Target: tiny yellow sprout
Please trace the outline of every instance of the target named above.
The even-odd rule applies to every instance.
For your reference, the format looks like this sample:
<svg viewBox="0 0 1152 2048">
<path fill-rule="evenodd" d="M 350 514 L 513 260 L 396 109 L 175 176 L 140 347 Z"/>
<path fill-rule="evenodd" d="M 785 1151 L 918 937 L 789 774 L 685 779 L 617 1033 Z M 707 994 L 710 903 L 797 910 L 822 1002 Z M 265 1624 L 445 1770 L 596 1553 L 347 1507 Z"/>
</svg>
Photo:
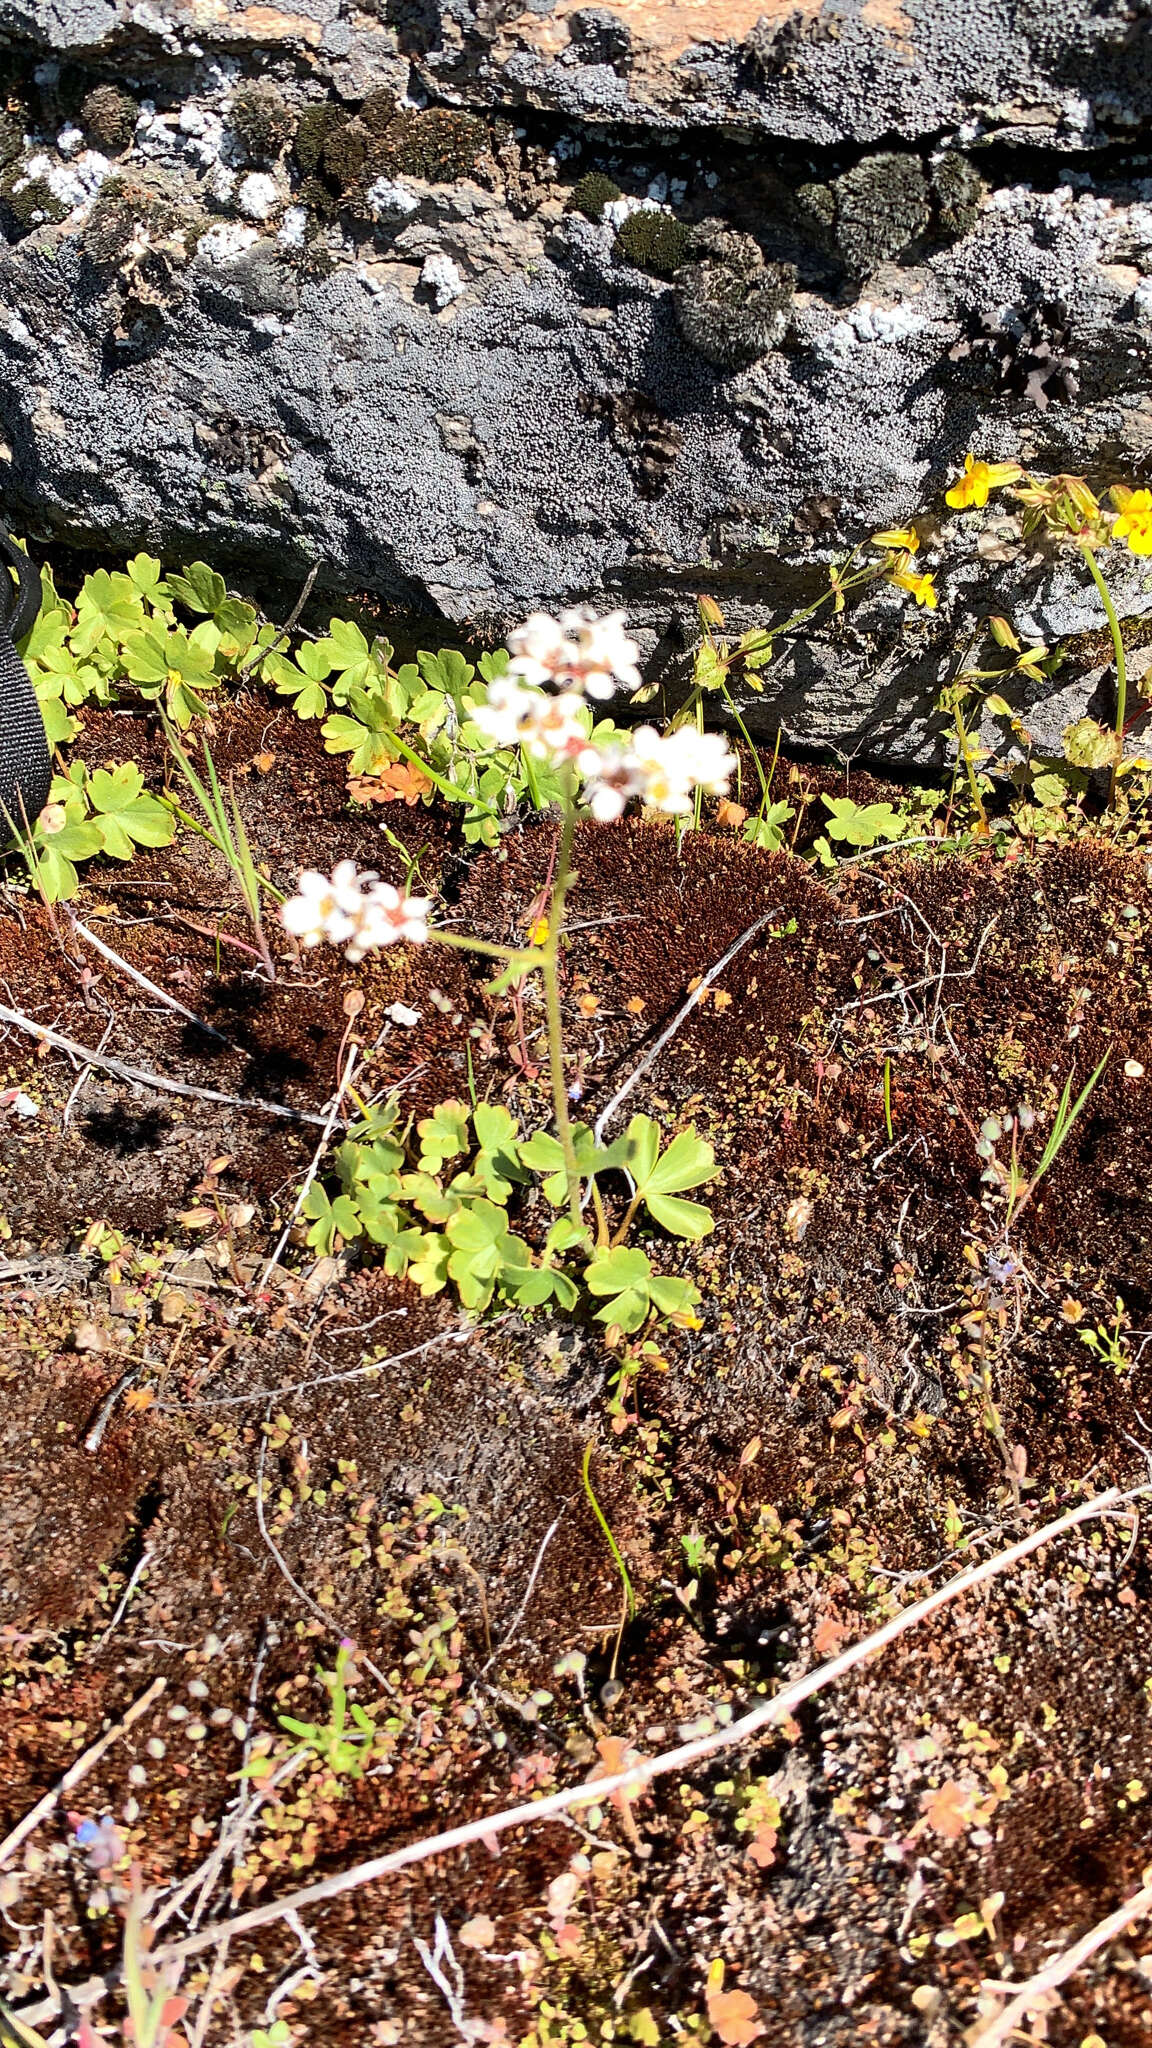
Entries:
<svg viewBox="0 0 1152 2048">
<path fill-rule="evenodd" d="M 1115 486 L 1110 494 L 1120 511 L 1112 526 L 1112 538 L 1124 541 L 1134 555 L 1152 555 L 1152 491 L 1145 489 L 1131 491 Z"/>
<path fill-rule="evenodd" d="M 1018 480 L 1024 472 L 1016 463 L 989 463 L 977 460 L 970 450 L 966 456 L 964 472 L 957 482 L 945 495 L 946 503 L 955 509 L 963 509 L 971 506 L 982 507 L 987 503 L 990 490 Z"/>
</svg>

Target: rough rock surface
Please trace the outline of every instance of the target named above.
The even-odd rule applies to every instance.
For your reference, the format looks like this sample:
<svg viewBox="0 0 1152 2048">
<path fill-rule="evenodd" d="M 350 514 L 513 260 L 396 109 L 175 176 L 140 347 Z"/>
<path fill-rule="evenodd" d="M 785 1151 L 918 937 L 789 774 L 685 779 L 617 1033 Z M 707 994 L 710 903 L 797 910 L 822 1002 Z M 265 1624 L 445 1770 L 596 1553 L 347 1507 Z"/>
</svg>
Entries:
<svg viewBox="0 0 1152 2048">
<path fill-rule="evenodd" d="M 976 542 L 965 522 L 937 523 L 942 486 L 966 450 L 1140 482 L 1152 459 L 1152 8 L 1136 0 L 874 0 L 764 8 L 764 0 L 617 0 L 613 8 L 516 0 L 304 0 L 283 9 L 208 0 L 0 0 L 0 57 L 9 89 L 0 120 L 0 500 L 37 538 L 205 556 L 240 578 L 289 577 L 322 557 L 321 591 L 373 590 L 402 612 L 495 629 L 533 605 L 587 597 L 628 605 L 661 672 L 675 670 L 700 589 L 714 593 L 737 625 L 780 613 L 817 592 L 829 561 L 868 534 L 931 507 L 921 559 L 936 569 L 944 600 L 930 616 L 888 590 L 779 658 L 754 715 L 797 740 L 908 764 L 931 756 L 939 723 L 931 710 L 960 621 L 995 609 L 1047 639 L 1082 636 L 1062 689 L 1025 708 L 1042 743 L 1106 690 L 1097 605 L 1076 565 L 1040 559 L 1007 524 Z M 1138 563 L 1116 569 L 1122 610 L 1152 610 Z"/>
</svg>

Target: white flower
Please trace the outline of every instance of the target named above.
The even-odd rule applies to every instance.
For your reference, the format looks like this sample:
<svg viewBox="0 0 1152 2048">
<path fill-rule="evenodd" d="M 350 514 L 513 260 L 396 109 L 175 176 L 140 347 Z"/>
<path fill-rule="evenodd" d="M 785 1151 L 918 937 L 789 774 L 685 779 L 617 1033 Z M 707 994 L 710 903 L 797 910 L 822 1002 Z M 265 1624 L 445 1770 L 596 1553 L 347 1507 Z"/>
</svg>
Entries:
<svg viewBox="0 0 1152 2048">
<path fill-rule="evenodd" d="M 629 749 L 618 746 L 610 746 L 600 750 L 589 747 L 579 756 L 579 766 L 586 779 L 584 795 L 592 816 L 600 822 L 613 822 L 619 818 L 632 798 L 642 793 L 643 781 L 636 758 Z"/>
<path fill-rule="evenodd" d="M 283 903 L 281 915 L 284 926 L 308 948 L 324 942 L 338 943 L 351 937 L 356 929 L 362 903 L 360 881 L 376 879 L 371 874 L 360 878 L 354 861 L 343 861 L 336 866 L 331 879 L 316 871 L 304 871 L 300 876 L 297 895 Z"/>
<path fill-rule="evenodd" d="M 554 680 L 563 669 L 572 650 L 559 622 L 546 613 L 535 612 L 509 635 L 508 643 L 512 656 L 508 672 L 528 684 L 541 685 Z"/>
<path fill-rule="evenodd" d="M 522 746 L 536 758 L 556 762 L 577 757 L 588 745 L 582 717 L 583 701 L 577 692 L 565 692 L 554 696 L 524 686 L 515 676 L 509 674 L 495 678 L 489 687 L 487 703 L 476 707 L 470 716 L 479 730 L 499 747 Z"/>
<path fill-rule="evenodd" d="M 642 735 L 657 737 L 660 742 L 660 759 L 666 772 L 674 782 L 677 778 L 693 789 L 699 788 L 707 794 L 718 797 L 725 796 L 738 763 L 723 734 L 698 731 L 694 726 L 686 725 L 665 736 L 653 735 L 652 728 L 641 728 L 634 736 L 634 746 L 639 755 Z M 651 803 L 658 801 L 649 788 L 645 799 Z"/>
<path fill-rule="evenodd" d="M 349 961 L 356 964 L 370 950 L 401 941 L 422 945 L 428 938 L 428 919 L 432 898 L 408 896 L 383 881 L 372 871 L 359 871 L 352 860 L 338 863 L 330 879 L 315 871 L 301 873 L 297 895 L 282 905 L 281 916 L 285 927 L 308 948 L 324 942 L 345 945 Z"/>
<path fill-rule="evenodd" d="M 698 732 L 695 727 L 686 726 L 664 736 L 651 727 L 637 728 L 628 745 L 597 749 L 586 746 L 578 762 L 586 780 L 585 796 L 593 816 L 605 822 L 619 817 L 631 797 L 638 796 L 650 807 L 674 816 L 690 813 L 696 788 L 717 796 L 725 795 L 737 764 L 723 735 Z"/>
<path fill-rule="evenodd" d="M 563 610 L 558 620 L 543 612 L 535 613 L 508 637 L 512 658 L 508 672 L 536 686 L 549 683 L 605 701 L 619 688 L 632 691 L 639 687 L 638 645 L 624 633 L 625 614 L 621 609 L 599 618 L 590 606 L 582 606 Z"/>
<path fill-rule="evenodd" d="M 424 944 L 428 938 L 428 918 L 432 899 L 425 897 L 411 897 L 382 882 L 373 882 L 365 896 L 358 928 L 346 950 L 349 961 L 356 964 L 369 951 L 397 942 Z"/>
</svg>

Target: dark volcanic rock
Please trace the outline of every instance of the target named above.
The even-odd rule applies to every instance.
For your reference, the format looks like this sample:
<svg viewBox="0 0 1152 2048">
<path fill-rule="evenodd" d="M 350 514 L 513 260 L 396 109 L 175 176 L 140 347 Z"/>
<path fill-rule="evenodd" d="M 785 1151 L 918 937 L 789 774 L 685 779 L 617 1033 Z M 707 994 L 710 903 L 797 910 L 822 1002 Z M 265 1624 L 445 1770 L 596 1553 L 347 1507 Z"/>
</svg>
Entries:
<svg viewBox="0 0 1152 2048">
<path fill-rule="evenodd" d="M 372 588 L 400 609 L 498 627 L 533 606 L 583 598 L 623 604 L 667 658 L 706 588 L 743 624 L 815 592 L 835 549 L 931 506 L 966 451 L 1131 479 L 1152 457 L 1152 163 L 1152 22 L 1135 0 L 1087 13 L 1078 0 L 910 0 L 846 10 L 626 0 L 613 7 L 436 0 L 308 0 L 282 10 L 104 0 L 0 0 L 0 57 L 10 77 L 0 152 L 0 489 L 5 513 L 40 537 L 208 556 L 239 578 L 300 573 L 319 556 L 331 591 Z M 1007 532 L 979 558 L 950 521 L 937 547 L 942 610 L 928 619 L 889 592 L 777 662 L 754 715 L 802 740 L 910 762 L 931 752 L 931 710 L 958 623 L 984 610 L 1010 611 L 1049 641 L 1100 623 L 1078 571 L 1037 558 Z M 1093 674 L 1029 714 L 1044 737 L 1091 696 Z M 1120 594 L 1132 614 L 1149 603 L 1133 563 Z M 275 451 L 275 460 L 222 461 L 220 447 Z"/>
</svg>

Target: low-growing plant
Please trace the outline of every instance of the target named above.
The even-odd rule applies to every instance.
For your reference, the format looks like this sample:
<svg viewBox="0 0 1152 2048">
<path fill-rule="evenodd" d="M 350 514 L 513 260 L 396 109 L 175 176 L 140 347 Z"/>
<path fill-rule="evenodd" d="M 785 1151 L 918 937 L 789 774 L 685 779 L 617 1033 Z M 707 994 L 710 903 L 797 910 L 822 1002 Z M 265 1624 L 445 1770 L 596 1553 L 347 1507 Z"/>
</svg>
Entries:
<svg viewBox="0 0 1152 2048">
<path fill-rule="evenodd" d="M 1006 487 L 1022 508 L 1024 534 L 1079 553 L 1100 598 L 1112 642 L 1116 684 L 1115 714 L 1111 731 L 1092 719 L 1078 720 L 1065 734 L 1066 757 L 1072 769 L 1109 769 L 1108 802 L 1115 803 L 1119 777 L 1141 763 L 1125 764 L 1124 743 L 1128 726 L 1126 653 L 1120 620 L 1098 557 L 1110 547 L 1122 543 L 1134 556 L 1152 555 L 1152 491 L 1114 484 L 1110 491 L 1112 510 L 1102 504 L 1082 477 L 1065 474 L 1037 477 L 1015 462 L 987 463 L 968 453 L 963 474 L 946 494 L 946 503 L 955 510 L 983 509 L 992 490 Z M 1010 666 L 1033 678 L 1051 673 L 1054 658 L 1043 645 L 1023 649 L 1009 621 L 998 618 L 988 621 L 997 644 L 1019 656 Z M 1010 717 L 1009 706 L 1000 698 L 988 707 Z M 974 679 L 989 672 L 969 672 Z"/>
<path fill-rule="evenodd" d="M 317 1667 L 317 1674 L 330 1698 L 329 1718 L 323 1723 L 304 1722 L 283 1714 L 277 1716 L 280 1727 L 290 1735 L 300 1749 L 312 1753 L 336 1778 L 361 1776 L 377 1729 L 372 1715 L 349 1697 L 348 1686 L 356 1671 L 352 1644 L 341 1641 L 333 1670 Z M 254 1758 L 240 1774 L 257 1778 L 270 1775 L 274 1767 L 271 1757 Z"/>
<path fill-rule="evenodd" d="M 76 896 L 80 881 L 77 864 L 101 853 L 119 861 L 130 861 L 138 846 L 161 847 L 170 843 L 176 833 L 173 818 L 163 803 L 145 790 L 143 775 L 133 761 L 91 771 L 80 760 L 52 780 L 47 804 L 33 823 L 30 834 L 18 827 L 15 836 L 33 882 L 49 905 Z"/>
<path fill-rule="evenodd" d="M 976 1148 L 978 1156 L 986 1162 L 981 1177 L 1003 1200 L 1005 1210 L 1002 1229 L 1005 1238 L 1049 1172 L 1100 1079 L 1111 1053 L 1106 1051 L 1073 1103 L 1071 1073 L 1067 1078 L 1045 1143 L 1035 1167 L 1026 1170 L 1020 1158 L 1020 1136 L 1034 1129 L 1037 1117 L 1029 1105 L 1021 1105 L 1014 1114 L 987 1117 L 980 1127 Z M 1001 1156 L 1007 1139 L 1007 1158 Z"/>
<path fill-rule="evenodd" d="M 879 844 L 895 842 L 908 835 L 909 823 L 906 813 L 886 801 L 860 805 L 849 797 L 831 797 L 823 794 L 821 801 L 830 813 L 826 826 L 826 835 L 815 840 L 815 849 L 823 864 L 830 867 L 835 865 L 835 858 L 829 841 L 834 840 L 854 851 L 871 849 Z"/>
<path fill-rule="evenodd" d="M 1115 1314 L 1111 1323 L 1102 1322 L 1094 1326 L 1082 1327 L 1078 1332 L 1080 1339 L 1099 1361 L 1110 1366 L 1117 1375 L 1131 1371 L 1134 1362 L 1129 1337 L 1131 1322 L 1124 1300 L 1119 1295 L 1115 1299 Z"/>
<path fill-rule="evenodd" d="M 654 1273 L 648 1253 L 622 1244 L 641 1207 L 670 1236 L 694 1242 L 713 1227 L 705 1206 L 680 1199 L 682 1190 L 702 1185 L 716 1176 L 713 1149 L 687 1128 L 664 1149 L 654 1120 L 637 1115 L 616 1143 L 600 1146 L 586 1124 L 570 1126 L 579 1186 L 579 1214 L 553 1214 L 569 1207 L 565 1148 L 549 1131 L 522 1138 L 519 1123 L 503 1105 L 446 1101 L 418 1122 L 414 1132 L 401 1130 L 396 1103 L 380 1106 L 355 1125 L 334 1155 L 337 1188 L 314 1182 L 303 1203 L 310 1246 L 323 1256 L 342 1243 L 368 1242 L 382 1249 L 386 1271 L 412 1280 L 426 1296 L 452 1288 L 465 1308 L 480 1314 L 495 1300 L 525 1308 L 554 1306 L 572 1312 L 585 1291 L 597 1300 L 597 1318 L 630 1333 L 650 1314 L 690 1316 L 700 1296 L 686 1279 Z M 615 1233 L 610 1235 L 601 1181 L 624 1180 L 632 1190 Z M 583 1216 L 589 1202 L 596 1220 L 595 1239 Z"/>
</svg>

